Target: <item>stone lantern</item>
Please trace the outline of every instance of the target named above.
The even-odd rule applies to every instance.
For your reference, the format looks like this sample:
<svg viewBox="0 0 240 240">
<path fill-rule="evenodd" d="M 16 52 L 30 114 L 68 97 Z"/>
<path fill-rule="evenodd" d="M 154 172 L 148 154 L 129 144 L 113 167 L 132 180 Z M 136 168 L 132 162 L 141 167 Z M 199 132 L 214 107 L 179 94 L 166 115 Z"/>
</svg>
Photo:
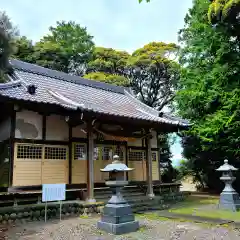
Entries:
<svg viewBox="0 0 240 240">
<path fill-rule="evenodd" d="M 108 202 L 106 206 L 104 207 L 103 212 L 101 219 L 97 224 L 98 228 L 107 232 L 117 235 L 137 231 L 139 228 L 139 222 L 134 220 L 135 218 L 132 212 L 131 207 L 126 201 L 123 197 L 121 193 L 121 188 L 127 185 L 129 183 L 125 179 L 125 173 L 134 169 L 127 167 L 124 163 L 119 162 L 119 156 L 115 155 L 112 163 L 107 165 L 104 169 L 101 169 L 102 172 L 109 172 L 109 180 L 105 182 L 107 186 L 111 187 L 113 194 L 111 198 Z"/>
<path fill-rule="evenodd" d="M 219 207 L 223 209 L 231 210 L 232 211 L 237 211 L 240 207 L 240 203 L 239 194 L 233 189 L 232 184 L 235 180 L 236 178 L 233 176 L 232 171 L 237 171 L 238 169 L 233 166 L 228 164 L 228 160 L 224 160 L 224 164 L 217 169 L 215 170 L 222 172 L 222 176 L 220 179 L 224 182 L 225 186 L 225 187 L 220 195 Z"/>
</svg>

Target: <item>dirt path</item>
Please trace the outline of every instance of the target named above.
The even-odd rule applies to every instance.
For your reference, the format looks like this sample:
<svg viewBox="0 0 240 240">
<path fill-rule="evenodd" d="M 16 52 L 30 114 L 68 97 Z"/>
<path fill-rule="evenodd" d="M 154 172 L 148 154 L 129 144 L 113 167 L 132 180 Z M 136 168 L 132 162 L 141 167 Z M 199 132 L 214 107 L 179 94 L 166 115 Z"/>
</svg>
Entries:
<svg viewBox="0 0 240 240">
<path fill-rule="evenodd" d="M 200 224 L 163 220 L 151 220 L 144 218 L 139 218 L 141 226 L 140 230 L 137 232 L 121 236 L 115 236 L 99 231 L 96 227 L 96 223 L 99 217 L 94 217 L 85 219 L 79 218 L 73 218 L 64 220 L 60 222 L 55 221 L 55 222 L 50 221 L 46 224 L 43 222 L 35 222 L 13 227 L 7 232 L 7 239 L 10 240 L 126 240 L 181 240 L 198 240 L 202 239 L 207 240 L 214 240 L 212 239 L 221 240 L 240 240 L 240 232 L 236 229 L 232 229 L 221 227 L 213 227 Z"/>
<path fill-rule="evenodd" d="M 182 186 L 181 187 L 181 191 L 196 192 L 197 190 L 196 185 L 197 184 L 193 183 L 193 178 L 191 177 L 187 177 L 181 181 Z"/>
</svg>

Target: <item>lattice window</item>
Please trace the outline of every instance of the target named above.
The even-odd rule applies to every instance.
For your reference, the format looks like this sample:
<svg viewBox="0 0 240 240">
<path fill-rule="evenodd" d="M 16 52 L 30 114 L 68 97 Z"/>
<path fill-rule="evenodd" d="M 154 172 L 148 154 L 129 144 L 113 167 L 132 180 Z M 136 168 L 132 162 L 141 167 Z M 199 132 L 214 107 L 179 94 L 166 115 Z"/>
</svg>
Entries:
<svg viewBox="0 0 240 240">
<path fill-rule="evenodd" d="M 146 151 L 143 151 L 143 160 L 147 161 L 146 160 Z"/>
<path fill-rule="evenodd" d="M 116 147 L 116 149 L 114 151 L 113 155 L 118 155 L 120 160 L 120 161 L 124 161 L 125 157 L 124 156 L 124 151 L 123 147 Z"/>
<path fill-rule="evenodd" d="M 129 161 L 142 161 L 144 158 L 144 151 L 136 151 L 132 150 L 130 151 L 129 152 Z"/>
<path fill-rule="evenodd" d="M 52 160 L 66 160 L 67 158 L 67 148 L 63 147 L 57 147 L 51 146 L 53 147 L 45 147 L 45 159 Z"/>
<path fill-rule="evenodd" d="M 157 152 L 152 152 L 152 161 L 157 161 Z"/>
<path fill-rule="evenodd" d="M 103 152 L 102 159 L 105 160 L 112 160 L 113 155 L 113 151 L 112 147 L 103 147 Z"/>
<path fill-rule="evenodd" d="M 36 145 L 37 146 L 31 145 L 18 145 L 17 148 L 17 158 L 20 159 L 42 159 L 42 146 Z"/>
<path fill-rule="evenodd" d="M 99 160 L 100 158 L 100 154 L 101 150 L 100 147 L 96 146 L 94 148 L 94 157 L 93 155 L 94 159 L 95 160 Z"/>
<path fill-rule="evenodd" d="M 86 145 L 84 144 L 74 144 L 74 160 L 86 160 Z"/>
</svg>

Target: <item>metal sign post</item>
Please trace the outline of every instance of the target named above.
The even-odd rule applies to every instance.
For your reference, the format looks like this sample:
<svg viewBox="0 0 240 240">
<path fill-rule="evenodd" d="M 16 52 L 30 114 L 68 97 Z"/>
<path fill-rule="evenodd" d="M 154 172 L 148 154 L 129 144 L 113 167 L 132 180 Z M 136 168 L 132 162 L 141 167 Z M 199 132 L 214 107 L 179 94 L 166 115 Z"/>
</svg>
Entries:
<svg viewBox="0 0 240 240">
<path fill-rule="evenodd" d="M 61 222 L 61 218 L 62 206 L 62 201 L 60 201 L 60 220 Z"/>
<path fill-rule="evenodd" d="M 60 220 L 61 220 L 62 202 L 62 201 L 66 199 L 66 184 L 43 184 L 42 187 L 42 202 L 45 202 L 45 223 L 47 219 L 47 202 L 55 201 L 59 201 L 60 203 Z"/>
<path fill-rule="evenodd" d="M 47 220 L 47 200 L 45 203 L 45 223 Z"/>
</svg>

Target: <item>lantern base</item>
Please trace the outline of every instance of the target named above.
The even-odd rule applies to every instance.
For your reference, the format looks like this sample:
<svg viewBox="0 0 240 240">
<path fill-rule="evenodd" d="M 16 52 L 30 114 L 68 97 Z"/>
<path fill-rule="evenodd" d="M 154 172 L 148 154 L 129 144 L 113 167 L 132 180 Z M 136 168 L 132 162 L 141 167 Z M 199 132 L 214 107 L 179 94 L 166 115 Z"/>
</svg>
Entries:
<svg viewBox="0 0 240 240">
<path fill-rule="evenodd" d="M 139 228 L 139 222 L 137 221 L 128 222 L 117 224 L 107 222 L 99 221 L 97 224 L 97 226 L 98 228 L 107 232 L 110 233 L 117 235 L 124 234 L 137 231 Z"/>
<path fill-rule="evenodd" d="M 240 201 L 239 194 L 237 192 L 233 191 L 234 192 L 222 192 L 220 196 L 219 207 L 219 208 L 232 211 L 238 211 L 240 208 Z"/>
<path fill-rule="evenodd" d="M 136 221 L 131 209 L 131 206 L 125 202 L 126 203 L 109 203 L 104 207 L 102 217 L 101 215 L 101 220 L 97 223 L 97 227 L 102 230 L 106 231 L 106 232 L 118 235 L 119 234 L 123 234 L 137 231 L 139 228 L 139 223 L 140 222 Z M 122 200 L 124 200 L 123 197 Z"/>
<path fill-rule="evenodd" d="M 135 220 L 134 213 L 133 215 L 131 207 L 122 196 L 120 192 L 116 193 L 118 194 L 112 196 L 107 205 L 104 207 L 101 219 L 97 224 L 98 228 L 105 231 L 116 235 L 128 233 L 137 231 L 139 228 L 139 222 Z"/>
</svg>

